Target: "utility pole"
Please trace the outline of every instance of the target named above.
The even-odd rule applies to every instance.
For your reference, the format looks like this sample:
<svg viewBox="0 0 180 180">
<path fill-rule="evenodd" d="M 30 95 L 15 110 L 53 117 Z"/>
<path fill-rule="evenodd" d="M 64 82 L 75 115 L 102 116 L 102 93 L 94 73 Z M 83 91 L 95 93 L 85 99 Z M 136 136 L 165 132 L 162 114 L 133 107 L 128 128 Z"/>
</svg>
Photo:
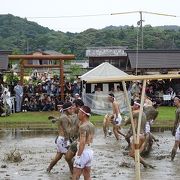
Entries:
<svg viewBox="0 0 180 180">
<path fill-rule="evenodd" d="M 144 45 L 143 36 L 143 27 L 142 22 L 145 20 L 142 20 L 142 11 L 139 11 L 140 15 L 140 19 L 137 23 L 137 25 L 141 26 L 140 27 L 141 39 L 141 49 L 144 49 Z"/>
<path fill-rule="evenodd" d="M 138 12 L 140 13 L 140 25 L 141 39 L 141 49 L 144 49 L 143 40 L 143 30 L 142 21 L 143 23 L 142 16 L 142 11 Z"/>
<path fill-rule="evenodd" d="M 144 37 L 143 32 L 143 25 L 142 24 L 144 20 L 142 18 L 142 14 L 144 14 L 142 13 L 155 15 L 162 16 L 177 17 L 176 15 L 173 15 L 161 13 L 152 12 L 144 11 L 132 11 L 128 12 L 123 12 L 115 13 L 111 13 L 111 15 L 122 15 L 126 14 L 139 13 L 140 15 L 140 19 L 137 23 L 137 25 L 141 26 L 140 27 L 141 37 L 141 49 L 144 49 L 144 46 L 143 35 Z"/>
</svg>

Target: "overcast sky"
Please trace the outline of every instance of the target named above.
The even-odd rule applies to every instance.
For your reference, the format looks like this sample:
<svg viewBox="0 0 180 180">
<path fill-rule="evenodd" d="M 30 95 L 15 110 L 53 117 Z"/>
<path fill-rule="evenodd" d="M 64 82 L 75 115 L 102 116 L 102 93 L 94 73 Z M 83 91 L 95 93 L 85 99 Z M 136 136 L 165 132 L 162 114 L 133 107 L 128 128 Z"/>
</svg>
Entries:
<svg viewBox="0 0 180 180">
<path fill-rule="evenodd" d="M 27 17 L 28 20 L 36 22 L 41 25 L 48 28 L 65 32 L 80 32 L 90 28 L 100 29 L 111 25 L 115 26 L 126 25 L 132 25 L 136 26 L 140 18 L 139 13 L 135 13 L 116 15 L 109 15 L 112 13 L 116 13 L 136 11 L 145 11 L 158 13 L 169 14 L 179 16 L 177 17 L 162 16 L 143 13 L 143 18 L 144 22 L 143 25 L 149 24 L 153 26 L 166 25 L 180 25 L 180 0 L 0 0 L 0 14 L 12 14 L 23 18 Z M 99 15 L 102 14 L 102 16 L 78 17 L 65 17 L 68 16 L 95 15 Z M 46 17 L 60 17 L 58 18 L 44 18 Z M 43 18 L 32 18 L 34 17 L 45 17 Z M 65 16 L 64 18 L 61 16 Z"/>
</svg>

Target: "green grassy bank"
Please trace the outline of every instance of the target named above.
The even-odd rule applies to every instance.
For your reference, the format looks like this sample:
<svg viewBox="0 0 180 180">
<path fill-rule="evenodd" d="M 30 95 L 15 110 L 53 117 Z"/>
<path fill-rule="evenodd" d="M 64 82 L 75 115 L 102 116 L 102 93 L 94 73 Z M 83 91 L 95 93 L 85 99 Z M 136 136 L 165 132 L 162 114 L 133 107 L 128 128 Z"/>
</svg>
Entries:
<svg viewBox="0 0 180 180">
<path fill-rule="evenodd" d="M 0 126 L 1 128 L 6 127 L 39 127 L 37 128 L 45 127 L 54 128 L 55 126 L 55 125 L 51 123 L 52 122 L 48 120 L 48 116 L 52 115 L 58 117 L 59 113 L 55 111 L 51 112 L 24 112 L 11 114 L 10 116 L 4 117 L 0 117 Z M 159 114 L 155 123 L 154 126 L 172 126 L 173 123 L 175 118 L 175 107 L 160 107 L 158 108 Z M 92 115 L 91 118 L 91 120 L 94 124 L 101 125 L 103 120 L 103 116 L 96 115 Z"/>
</svg>

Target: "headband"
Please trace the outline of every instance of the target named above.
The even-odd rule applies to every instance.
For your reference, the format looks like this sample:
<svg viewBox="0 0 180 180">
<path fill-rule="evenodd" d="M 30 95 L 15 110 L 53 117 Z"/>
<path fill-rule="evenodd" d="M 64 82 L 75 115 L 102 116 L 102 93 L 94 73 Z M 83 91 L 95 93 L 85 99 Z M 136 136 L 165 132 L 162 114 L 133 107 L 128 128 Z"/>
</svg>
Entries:
<svg viewBox="0 0 180 180">
<path fill-rule="evenodd" d="M 180 100 L 180 97 L 178 96 L 173 97 L 176 98 Z"/>
<path fill-rule="evenodd" d="M 67 110 L 73 107 L 71 106 L 64 109 L 62 109 L 61 108 L 60 113 L 63 113 L 65 109 L 66 110 Z"/>
<path fill-rule="evenodd" d="M 138 105 L 139 106 L 141 105 L 137 102 L 134 102 L 134 104 Z"/>
<path fill-rule="evenodd" d="M 86 112 L 81 108 L 79 108 L 79 110 L 88 116 L 91 116 L 91 114 Z"/>
</svg>

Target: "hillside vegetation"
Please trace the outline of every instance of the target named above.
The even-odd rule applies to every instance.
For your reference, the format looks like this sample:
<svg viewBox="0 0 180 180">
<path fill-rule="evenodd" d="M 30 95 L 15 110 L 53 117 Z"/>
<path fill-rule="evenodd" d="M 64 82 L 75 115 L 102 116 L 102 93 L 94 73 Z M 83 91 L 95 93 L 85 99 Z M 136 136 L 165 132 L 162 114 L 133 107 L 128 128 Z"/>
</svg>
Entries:
<svg viewBox="0 0 180 180">
<path fill-rule="evenodd" d="M 34 22 L 29 21 L 25 19 L 8 14 L 9 15 L 0 15 L 0 50 L 11 50 L 15 53 L 22 53 L 24 54 L 39 50 L 53 50 L 64 53 L 72 53 L 76 55 L 76 59 L 85 59 L 85 51 L 87 47 L 112 46 L 128 46 L 129 49 L 136 49 L 137 41 L 137 32 L 139 28 L 132 26 L 121 26 L 117 27 L 111 26 L 98 30 L 94 29 L 88 29 L 80 33 L 73 33 L 69 32 L 65 33 L 58 31 L 51 30 L 45 27 L 43 27 Z M 147 25 L 143 27 L 144 41 L 144 49 L 180 49 L 180 27 L 176 26 L 164 26 L 152 27 L 151 25 Z"/>
</svg>

